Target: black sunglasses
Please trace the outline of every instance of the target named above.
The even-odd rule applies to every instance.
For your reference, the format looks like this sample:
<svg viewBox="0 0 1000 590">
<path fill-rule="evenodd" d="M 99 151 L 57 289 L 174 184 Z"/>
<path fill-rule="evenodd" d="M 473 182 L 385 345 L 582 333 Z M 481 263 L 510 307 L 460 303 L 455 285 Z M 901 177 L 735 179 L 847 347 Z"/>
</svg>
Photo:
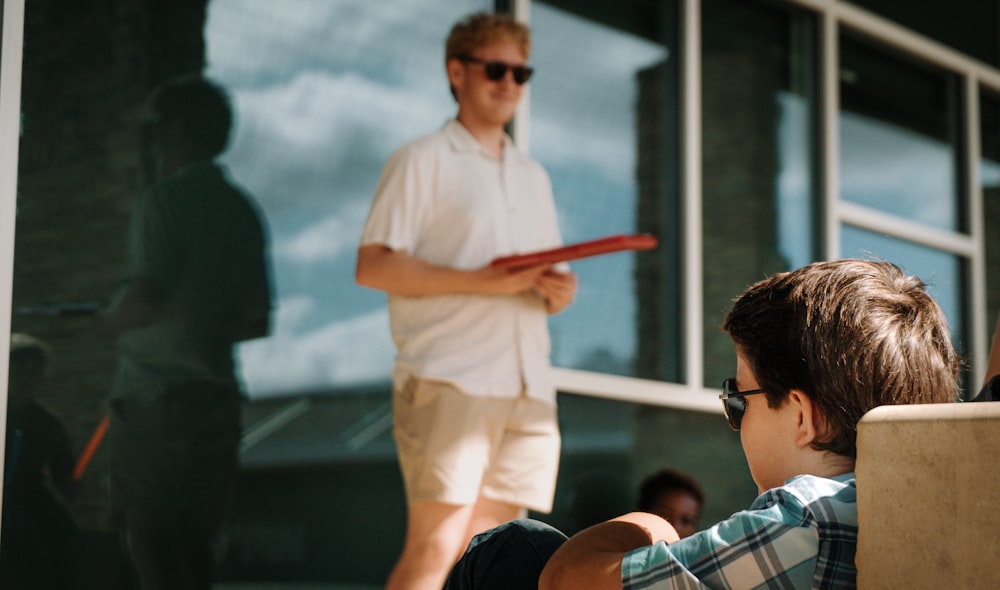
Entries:
<svg viewBox="0 0 1000 590">
<path fill-rule="evenodd" d="M 756 394 L 765 393 L 763 389 L 758 389 L 743 391 L 738 391 L 735 378 L 728 378 L 723 381 L 720 398 L 723 402 L 724 411 L 729 425 L 734 431 L 739 431 L 743 417 L 746 411 L 746 406 L 745 396 Z"/>
<path fill-rule="evenodd" d="M 519 85 L 522 85 L 528 81 L 533 73 L 533 68 L 528 66 L 520 65 L 510 65 L 506 63 L 498 61 L 487 61 L 467 55 L 463 55 L 457 57 L 461 62 L 483 64 L 486 78 L 493 81 L 499 81 L 503 79 L 508 69 L 512 72 L 514 81 Z"/>
</svg>

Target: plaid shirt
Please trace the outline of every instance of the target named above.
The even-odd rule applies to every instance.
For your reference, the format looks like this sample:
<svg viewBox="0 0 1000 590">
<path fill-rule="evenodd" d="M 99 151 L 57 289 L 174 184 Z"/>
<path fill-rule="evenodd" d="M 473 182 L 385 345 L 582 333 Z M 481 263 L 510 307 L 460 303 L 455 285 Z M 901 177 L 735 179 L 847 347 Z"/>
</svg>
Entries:
<svg viewBox="0 0 1000 590">
<path fill-rule="evenodd" d="M 728 590 L 762 588 L 854 588 L 856 577 L 854 561 L 857 537 L 856 492 L 854 474 L 848 473 L 829 479 L 806 475 L 797 476 L 759 496 L 747 510 L 736 513 L 728 519 L 669 546 L 662 542 L 635 550 L 626 555 L 622 564 L 623 590 L 654 589 L 723 589 Z"/>
</svg>

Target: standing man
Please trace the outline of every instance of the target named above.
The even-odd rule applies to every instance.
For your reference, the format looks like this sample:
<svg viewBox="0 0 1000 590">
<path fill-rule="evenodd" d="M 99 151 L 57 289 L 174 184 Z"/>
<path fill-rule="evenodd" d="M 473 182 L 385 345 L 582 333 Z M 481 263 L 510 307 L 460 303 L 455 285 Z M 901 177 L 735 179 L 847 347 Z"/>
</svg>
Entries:
<svg viewBox="0 0 1000 590">
<path fill-rule="evenodd" d="M 227 96 L 217 85 L 199 76 L 174 79 L 159 87 L 149 100 L 145 130 L 153 181 L 133 215 L 126 278 L 105 319 L 118 334 L 119 362 L 111 393 L 109 437 L 112 505 L 123 526 L 126 545 L 143 590 L 208 590 L 215 575 L 212 543 L 220 528 L 237 473 L 241 393 L 234 360 L 234 344 L 269 333 L 271 296 L 264 227 L 256 208 L 215 160 L 228 144 L 232 114 Z"/>
<path fill-rule="evenodd" d="M 531 36 L 526 26 L 502 14 L 475 14 L 457 23 L 447 38 L 445 64 L 451 90 L 458 104 L 458 115 L 439 131 L 403 147 L 390 158 L 383 171 L 359 247 L 356 274 L 358 284 L 387 292 L 392 335 L 397 348 L 393 394 L 394 432 L 408 503 L 407 533 L 403 553 L 388 579 L 387 590 L 439 589 L 454 562 L 473 535 L 519 516 L 524 510 L 551 511 L 560 449 L 554 387 L 550 379 L 548 317 L 571 303 L 576 289 L 576 276 L 544 265 L 511 272 L 490 267 L 492 258 L 559 246 L 561 242 L 549 178 L 540 166 L 516 148 L 503 129 L 513 116 L 532 69 L 527 65 Z"/>
</svg>

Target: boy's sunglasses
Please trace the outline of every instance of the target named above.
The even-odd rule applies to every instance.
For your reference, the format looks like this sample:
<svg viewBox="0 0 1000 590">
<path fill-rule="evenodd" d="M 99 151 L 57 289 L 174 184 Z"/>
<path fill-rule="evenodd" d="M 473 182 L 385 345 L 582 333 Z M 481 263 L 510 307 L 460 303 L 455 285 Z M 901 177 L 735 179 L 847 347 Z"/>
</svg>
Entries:
<svg viewBox="0 0 1000 590">
<path fill-rule="evenodd" d="M 746 402 L 744 398 L 749 395 L 765 393 L 763 389 L 758 389 L 743 391 L 738 391 L 735 378 L 728 378 L 723 381 L 720 397 L 723 403 L 724 410 L 729 426 L 735 431 L 739 431 L 743 417 L 746 411 Z"/>
<path fill-rule="evenodd" d="M 501 81 L 505 76 L 509 68 L 512 72 L 514 81 L 519 85 L 522 85 L 528 81 L 533 73 L 533 68 L 522 65 L 510 65 L 506 63 L 498 61 L 487 61 L 467 55 L 463 55 L 457 57 L 461 62 L 483 64 L 486 78 L 492 81 Z"/>
</svg>

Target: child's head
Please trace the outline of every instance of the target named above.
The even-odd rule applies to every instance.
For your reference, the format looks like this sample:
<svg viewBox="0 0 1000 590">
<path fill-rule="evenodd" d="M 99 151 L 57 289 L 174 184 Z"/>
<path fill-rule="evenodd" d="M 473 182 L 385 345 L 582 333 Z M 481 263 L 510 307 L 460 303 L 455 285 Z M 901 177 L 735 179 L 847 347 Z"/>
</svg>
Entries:
<svg viewBox="0 0 1000 590">
<path fill-rule="evenodd" d="M 31 400 L 38 384 L 44 375 L 49 356 L 48 347 L 38 338 L 26 334 L 12 333 L 10 341 L 9 370 L 8 386 L 9 404 L 15 407 Z"/>
<path fill-rule="evenodd" d="M 704 503 L 704 493 L 699 483 L 691 475 L 672 469 L 662 469 L 646 477 L 640 485 L 637 506 L 638 510 L 659 515 L 671 523 L 681 538 L 689 536 L 696 531 Z"/>
<path fill-rule="evenodd" d="M 770 408 L 780 407 L 793 389 L 806 394 L 826 422 L 825 433 L 810 444 L 814 450 L 831 452 L 853 459 L 856 455 L 856 425 L 864 413 L 879 405 L 954 402 L 958 396 L 957 375 L 959 362 L 951 343 L 946 318 L 919 278 L 904 275 L 897 266 L 886 262 L 850 259 L 813 263 L 792 272 L 782 273 L 754 284 L 736 301 L 723 326 L 753 374 Z"/>
</svg>

